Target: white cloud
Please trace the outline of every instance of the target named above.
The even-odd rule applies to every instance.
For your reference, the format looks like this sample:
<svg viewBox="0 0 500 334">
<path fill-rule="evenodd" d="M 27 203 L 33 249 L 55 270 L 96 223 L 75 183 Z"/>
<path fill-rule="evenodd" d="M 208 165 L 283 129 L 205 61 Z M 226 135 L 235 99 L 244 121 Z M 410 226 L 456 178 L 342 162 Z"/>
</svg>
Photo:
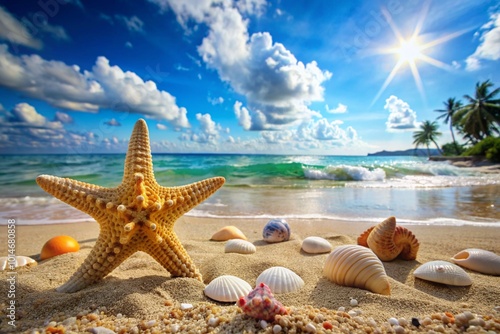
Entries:
<svg viewBox="0 0 500 334">
<path fill-rule="evenodd" d="M 91 71 L 81 71 L 78 65 L 71 66 L 59 61 L 51 61 L 45 60 L 37 55 L 27 55 L 17 56 L 10 53 L 6 45 L 0 44 L 0 85 L 23 93 L 31 97 L 45 101 L 56 107 L 78 111 L 97 112 L 101 109 L 110 109 L 116 111 L 131 113 L 137 113 L 160 120 L 166 120 L 177 127 L 189 127 L 186 108 L 177 106 L 175 97 L 165 91 L 158 90 L 156 84 L 152 81 L 145 81 L 133 72 L 123 70 L 117 66 L 111 66 L 108 59 L 104 57 L 98 57 Z"/>
<path fill-rule="evenodd" d="M 167 126 L 163 124 L 159 123 L 157 123 L 156 126 L 157 129 L 162 130 L 162 131 L 167 130 Z"/>
<path fill-rule="evenodd" d="M 64 124 L 68 124 L 73 123 L 73 118 L 69 115 L 66 113 L 61 112 L 57 111 L 55 114 L 55 121 L 58 121 Z"/>
<path fill-rule="evenodd" d="M 41 49 L 43 45 L 42 41 L 34 37 L 28 30 L 25 25 L 24 25 L 1 6 L 0 7 L 0 38 L 1 38 L 15 44 L 26 46 L 35 49 Z"/>
<path fill-rule="evenodd" d="M 114 18 L 123 24 L 124 24 L 127 29 L 132 32 L 143 32 L 143 30 L 144 22 L 136 16 L 127 17 L 123 15 L 120 15 L 116 14 Z"/>
<path fill-rule="evenodd" d="M 320 70 L 315 60 L 305 64 L 299 60 L 281 43 L 274 43 L 269 33 L 255 33 L 250 36 L 247 29 L 248 21 L 242 14 L 257 14 L 265 7 L 265 2 L 261 0 L 238 2 L 230 0 L 205 0 L 194 2 L 185 2 L 170 0 L 151 0 L 164 10 L 170 8 L 176 15 L 178 20 L 186 29 L 189 22 L 208 25 L 208 33 L 198 47 L 198 51 L 207 67 L 216 70 L 221 80 L 228 82 L 236 92 L 246 97 L 248 107 L 241 109 L 239 120 L 245 130 L 279 129 L 303 121 L 319 115 L 307 107 L 312 101 L 322 101 L 324 90 L 321 84 L 332 76 L 330 72 Z M 252 119 L 250 125 L 248 119 Z"/>
<path fill-rule="evenodd" d="M 121 123 L 114 118 L 112 118 L 109 120 L 104 122 L 104 124 L 108 125 L 109 126 L 121 126 Z"/>
<path fill-rule="evenodd" d="M 338 106 L 336 108 L 332 109 L 331 110 L 327 104 L 325 107 L 326 111 L 329 113 L 346 113 L 347 111 L 347 106 L 340 103 L 338 103 Z"/>
<path fill-rule="evenodd" d="M 221 104 L 224 102 L 224 98 L 220 96 L 221 97 L 215 98 L 209 98 L 208 100 L 212 105 L 216 105 Z"/>
<path fill-rule="evenodd" d="M 220 132 L 221 128 L 220 124 L 216 124 L 212 119 L 210 114 L 205 114 L 197 113 L 196 118 L 199 123 L 199 128 L 197 132 L 187 131 L 190 133 L 183 133 L 179 136 L 179 140 L 186 142 L 190 141 L 202 144 L 206 144 L 217 145 L 220 138 Z"/>
<path fill-rule="evenodd" d="M 481 66 L 481 60 L 500 60 L 500 12 L 490 15 L 490 21 L 481 27 L 481 31 L 479 39 L 481 42 L 473 54 L 466 59 L 466 70 L 473 71 L 479 69 Z"/>
<path fill-rule="evenodd" d="M 387 131 L 411 131 L 415 130 L 418 126 L 416 120 L 417 116 L 415 111 L 413 111 L 407 103 L 393 95 L 392 95 L 387 99 L 384 107 L 389 113 L 388 119 L 386 123 L 386 127 Z"/>
</svg>

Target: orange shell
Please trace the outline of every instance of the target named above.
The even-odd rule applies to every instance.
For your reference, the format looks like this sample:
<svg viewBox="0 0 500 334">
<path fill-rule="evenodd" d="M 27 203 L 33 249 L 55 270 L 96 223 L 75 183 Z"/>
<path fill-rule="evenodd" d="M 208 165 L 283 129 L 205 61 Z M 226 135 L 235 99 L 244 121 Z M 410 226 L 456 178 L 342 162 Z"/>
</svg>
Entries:
<svg viewBox="0 0 500 334">
<path fill-rule="evenodd" d="M 369 248 L 383 261 L 391 261 L 398 257 L 399 257 L 405 260 L 415 260 L 416 258 L 419 247 L 419 243 L 413 233 L 406 228 L 400 226 L 396 226 L 396 217 L 389 217 L 381 223 L 370 228 L 361 234 L 357 240 L 358 244 Z"/>
<path fill-rule="evenodd" d="M 40 260 L 48 259 L 52 257 L 70 252 L 75 252 L 79 250 L 80 246 L 78 242 L 73 238 L 69 236 L 64 235 L 58 236 L 52 238 L 45 243 L 42 248 L 40 255 Z"/>
<path fill-rule="evenodd" d="M 215 233 L 212 236 L 210 240 L 217 241 L 226 241 L 232 239 L 240 239 L 247 240 L 246 236 L 245 236 L 241 230 L 234 226 L 225 226 Z"/>
</svg>

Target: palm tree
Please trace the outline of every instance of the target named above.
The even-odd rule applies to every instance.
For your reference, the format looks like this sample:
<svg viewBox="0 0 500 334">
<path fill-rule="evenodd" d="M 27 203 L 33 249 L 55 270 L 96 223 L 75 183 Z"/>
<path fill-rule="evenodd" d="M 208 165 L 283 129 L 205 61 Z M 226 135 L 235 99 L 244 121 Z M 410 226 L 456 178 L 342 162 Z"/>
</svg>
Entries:
<svg viewBox="0 0 500 334">
<path fill-rule="evenodd" d="M 449 98 L 447 101 L 443 102 L 445 109 L 433 110 L 442 114 L 436 118 L 438 119 L 442 119 L 445 124 L 449 124 L 450 131 L 452 136 L 453 143 L 455 148 L 455 152 L 458 156 L 460 153 L 458 146 L 456 142 L 453 130 L 453 117 L 456 111 L 460 109 L 462 105 L 461 101 L 456 101 L 455 98 Z"/>
<path fill-rule="evenodd" d="M 438 126 L 436 122 L 424 121 L 420 126 L 421 131 L 415 131 L 413 135 L 414 142 L 412 143 L 416 145 L 415 149 L 422 144 L 426 146 L 427 150 L 428 156 L 430 156 L 429 146 L 430 142 L 434 143 L 441 155 L 442 151 L 436 142 L 437 137 L 441 136 L 443 134 L 438 131 Z"/>
<path fill-rule="evenodd" d="M 455 113 L 455 114 L 452 118 L 453 123 L 461 126 L 463 131 L 473 137 L 476 142 L 481 140 L 493 134 L 493 132 L 500 133 L 498 126 L 500 125 L 500 99 L 493 99 L 500 91 L 500 87 L 488 93 L 488 89 L 494 85 L 488 80 L 482 83 L 478 82 L 476 85 L 475 96 L 464 95 L 464 97 L 469 103 Z"/>
</svg>

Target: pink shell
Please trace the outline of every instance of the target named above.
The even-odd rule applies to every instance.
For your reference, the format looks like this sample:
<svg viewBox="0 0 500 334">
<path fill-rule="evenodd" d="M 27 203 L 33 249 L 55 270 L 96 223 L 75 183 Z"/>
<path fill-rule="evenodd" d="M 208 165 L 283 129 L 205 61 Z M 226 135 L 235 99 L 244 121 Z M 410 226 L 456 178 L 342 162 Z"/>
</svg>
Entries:
<svg viewBox="0 0 500 334">
<path fill-rule="evenodd" d="M 261 320 L 269 321 L 274 320 L 275 315 L 283 315 L 288 314 L 287 309 L 278 301 L 274 297 L 271 291 L 267 285 L 261 282 L 257 287 L 250 292 L 246 297 L 239 298 L 237 305 L 242 309 L 244 313 L 251 317 Z"/>
</svg>

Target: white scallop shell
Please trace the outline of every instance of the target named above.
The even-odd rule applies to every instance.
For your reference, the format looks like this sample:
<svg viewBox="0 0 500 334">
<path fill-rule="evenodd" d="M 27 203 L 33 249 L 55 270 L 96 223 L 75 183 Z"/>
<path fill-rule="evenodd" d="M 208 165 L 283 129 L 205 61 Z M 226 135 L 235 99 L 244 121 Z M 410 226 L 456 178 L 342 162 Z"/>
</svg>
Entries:
<svg viewBox="0 0 500 334">
<path fill-rule="evenodd" d="M 273 293 L 282 293 L 293 292 L 299 290 L 304 284 L 304 282 L 300 276 L 299 276 L 291 270 L 284 267 L 277 266 L 269 268 L 262 272 L 258 277 L 256 281 L 256 285 L 259 285 L 260 283 L 264 283 L 270 288 Z"/>
<path fill-rule="evenodd" d="M 452 260 L 454 263 L 471 270 L 486 274 L 495 275 L 500 275 L 500 256 L 492 252 L 480 249 L 466 249 L 453 256 Z"/>
<path fill-rule="evenodd" d="M 265 226 L 263 230 L 263 238 L 266 242 L 271 243 L 281 242 L 289 240 L 291 233 L 290 228 L 286 220 L 282 219 L 271 219 Z"/>
<path fill-rule="evenodd" d="M 431 261 L 423 264 L 419 267 L 413 272 L 414 276 L 421 279 L 444 284 L 458 286 L 468 286 L 472 284 L 472 281 L 468 274 L 460 267 L 452 263 L 445 261 L 438 260 L 436 261 Z"/>
<path fill-rule="evenodd" d="M 226 242 L 225 247 L 225 253 L 234 253 L 247 254 L 251 254 L 256 252 L 256 248 L 255 245 L 248 241 L 240 239 L 231 239 Z"/>
<path fill-rule="evenodd" d="M 38 264 L 35 260 L 29 257 L 25 256 L 16 256 L 14 257 L 0 257 L 0 270 L 7 270 L 5 269 L 11 270 L 15 268 L 15 267 L 19 267 L 24 266 L 29 264 L 34 265 Z"/>
<path fill-rule="evenodd" d="M 380 260 L 371 249 L 357 245 L 344 245 L 337 247 L 330 253 L 326 259 L 323 270 L 323 274 L 331 281 L 339 285 L 355 287 L 365 289 L 377 293 L 386 295 L 390 295 L 390 284 L 383 265 Z"/>
<path fill-rule="evenodd" d="M 302 250 L 307 253 L 315 254 L 326 253 L 331 252 L 332 248 L 332 247 L 329 241 L 323 238 L 315 236 L 311 236 L 304 239 L 302 243 Z"/>
<path fill-rule="evenodd" d="M 206 296 L 214 300 L 222 302 L 233 302 L 237 301 L 241 297 L 246 296 L 253 288 L 245 281 L 235 276 L 228 275 L 224 275 L 218 277 L 214 279 L 205 287 L 204 292 Z"/>
</svg>

